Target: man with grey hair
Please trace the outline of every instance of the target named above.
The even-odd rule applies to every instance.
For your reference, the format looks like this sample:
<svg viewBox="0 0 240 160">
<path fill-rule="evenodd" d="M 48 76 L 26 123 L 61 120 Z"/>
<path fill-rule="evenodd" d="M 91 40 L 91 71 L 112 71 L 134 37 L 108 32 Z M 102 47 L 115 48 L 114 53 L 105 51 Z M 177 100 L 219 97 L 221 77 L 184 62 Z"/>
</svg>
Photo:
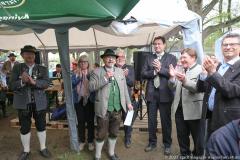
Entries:
<svg viewBox="0 0 240 160">
<path fill-rule="evenodd" d="M 204 60 L 203 65 L 204 71 L 200 75 L 197 85 L 199 91 L 205 92 L 203 103 L 202 118 L 208 119 L 208 138 L 211 134 L 211 133 L 228 123 L 240 117 L 240 106 L 239 108 L 240 100 L 240 60 L 239 56 L 240 50 L 240 34 L 228 34 L 223 38 L 221 46 L 222 51 L 224 59 L 224 63 L 220 64 L 215 63 L 214 60 L 207 56 Z"/>
<path fill-rule="evenodd" d="M 134 68 L 131 66 L 126 64 L 126 56 L 124 50 L 121 50 L 117 51 L 117 53 L 118 58 L 116 60 L 116 66 L 122 69 L 123 69 L 126 80 L 128 91 L 129 95 L 132 95 L 132 89 L 134 85 L 134 78 L 135 80 L 134 72 Z M 132 126 L 124 126 L 125 140 L 124 139 L 125 146 L 126 148 L 130 148 L 131 142 L 131 140 Z M 123 110 L 122 115 L 123 120 L 125 120 L 127 114 L 128 113 L 124 111 Z M 133 121 L 135 120 L 137 113 L 135 108 Z"/>
</svg>

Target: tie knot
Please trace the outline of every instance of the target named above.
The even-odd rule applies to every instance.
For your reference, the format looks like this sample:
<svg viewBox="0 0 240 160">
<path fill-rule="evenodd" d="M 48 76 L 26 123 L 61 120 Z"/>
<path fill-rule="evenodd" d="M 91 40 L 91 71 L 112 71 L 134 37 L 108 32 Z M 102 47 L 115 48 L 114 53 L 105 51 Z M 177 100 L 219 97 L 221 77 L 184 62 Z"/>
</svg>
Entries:
<svg viewBox="0 0 240 160">
<path fill-rule="evenodd" d="M 222 66 L 223 69 L 227 67 L 228 65 L 228 63 L 223 63 Z"/>
</svg>

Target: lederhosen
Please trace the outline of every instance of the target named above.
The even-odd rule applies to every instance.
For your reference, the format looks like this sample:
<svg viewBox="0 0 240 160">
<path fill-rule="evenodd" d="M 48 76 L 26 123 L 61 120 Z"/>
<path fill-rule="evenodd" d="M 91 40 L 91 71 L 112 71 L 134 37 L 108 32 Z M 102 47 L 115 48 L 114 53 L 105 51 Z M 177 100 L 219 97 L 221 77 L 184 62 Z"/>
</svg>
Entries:
<svg viewBox="0 0 240 160">
<path fill-rule="evenodd" d="M 98 117 L 97 118 L 97 135 L 96 140 L 99 141 L 103 141 L 106 137 L 108 132 L 110 138 L 115 138 L 117 137 L 120 126 L 121 118 L 121 108 L 122 110 L 120 95 L 120 91 L 116 80 L 113 77 L 110 82 L 110 90 L 108 102 L 108 107 L 107 112 L 104 118 Z M 104 68 L 105 70 L 106 72 L 106 68 Z"/>
</svg>

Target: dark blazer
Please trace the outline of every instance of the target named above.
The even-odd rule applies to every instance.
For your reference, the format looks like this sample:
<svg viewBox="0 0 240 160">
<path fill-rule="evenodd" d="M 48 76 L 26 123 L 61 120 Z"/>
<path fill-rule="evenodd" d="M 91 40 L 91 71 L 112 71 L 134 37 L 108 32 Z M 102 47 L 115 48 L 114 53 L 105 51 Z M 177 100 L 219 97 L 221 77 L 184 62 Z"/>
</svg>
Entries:
<svg viewBox="0 0 240 160">
<path fill-rule="evenodd" d="M 165 53 L 161 59 L 161 69 L 159 73 L 158 74 L 160 77 L 160 87 L 158 88 L 160 100 L 160 102 L 172 102 L 174 96 L 168 85 L 169 75 L 169 65 L 172 64 L 175 68 L 177 61 L 177 60 L 175 56 L 168 53 Z M 154 86 L 154 68 L 152 65 L 153 60 L 157 58 L 157 55 L 155 54 L 151 54 L 148 56 L 147 57 L 141 72 L 142 78 L 147 80 L 146 99 L 148 101 L 153 101 L 154 99 L 154 91 L 156 90 Z"/>
<path fill-rule="evenodd" d="M 233 157 L 232 159 L 240 159 L 240 147 L 239 143 L 240 137 L 240 119 L 239 119 L 231 122 L 217 130 L 213 133 L 208 141 L 207 146 L 207 151 L 210 157 L 214 159 L 219 159 L 215 157 L 220 157 L 220 156 L 224 157 L 225 156 L 229 158 L 230 160 L 230 156 L 234 156 Z"/>
<path fill-rule="evenodd" d="M 35 73 L 36 77 L 36 84 L 35 86 L 27 84 L 22 86 L 21 81 L 21 76 L 22 72 L 27 70 L 28 66 L 24 63 L 21 63 L 14 66 L 11 74 L 10 83 L 11 89 L 13 90 L 14 94 L 13 104 L 16 109 L 26 109 L 28 104 L 31 102 L 30 97 L 28 90 L 33 90 L 37 110 L 43 110 L 47 108 L 47 100 L 45 92 L 45 89 L 49 87 L 49 82 L 48 71 L 46 67 L 36 64 L 35 65 L 33 69 L 33 73 Z"/>
<path fill-rule="evenodd" d="M 77 74 L 72 74 L 71 78 L 72 82 L 73 97 L 73 101 L 74 103 L 78 103 L 79 101 L 79 97 L 77 91 L 77 85 L 82 81 L 82 77 L 78 76 L 77 78 L 76 75 Z"/>
<path fill-rule="evenodd" d="M 240 117 L 240 64 L 240 60 L 230 67 L 222 77 L 218 72 L 217 72 L 212 75 L 207 77 L 208 78 L 204 81 L 198 80 L 197 85 L 198 90 L 202 92 L 205 92 L 203 102 L 202 118 L 206 119 L 207 118 L 211 118 L 211 132 L 216 130 L 222 126 Z M 212 87 L 216 88 L 215 101 L 214 108 L 211 115 L 206 113 L 210 113 L 208 109 L 208 102 L 209 96 L 211 92 Z"/>
<path fill-rule="evenodd" d="M 53 71 L 52 76 L 55 77 L 56 77 L 57 73 L 57 71 Z M 62 72 L 60 72 L 61 76 L 60 78 L 62 78 Z"/>
<path fill-rule="evenodd" d="M 127 67 L 128 71 L 128 75 L 126 77 L 126 81 L 128 89 L 129 96 L 131 97 L 131 93 L 132 95 L 131 90 L 131 89 L 134 85 L 135 75 L 134 68 L 130 65 L 125 65 L 127 64 L 123 65 L 122 69 L 126 69 Z"/>
</svg>

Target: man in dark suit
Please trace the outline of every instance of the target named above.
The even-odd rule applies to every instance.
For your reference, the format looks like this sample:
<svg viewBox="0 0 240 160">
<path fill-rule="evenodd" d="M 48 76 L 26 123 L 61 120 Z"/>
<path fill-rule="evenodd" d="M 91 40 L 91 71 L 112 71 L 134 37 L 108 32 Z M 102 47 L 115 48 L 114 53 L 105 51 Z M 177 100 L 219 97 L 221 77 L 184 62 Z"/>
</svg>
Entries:
<svg viewBox="0 0 240 160">
<path fill-rule="evenodd" d="M 240 117 L 240 106 L 239 108 L 240 100 L 240 60 L 239 56 L 240 50 L 240 35 L 236 34 L 227 34 L 223 39 L 221 49 L 222 47 L 222 51 L 224 58 L 224 62 L 221 64 L 216 64 L 212 58 L 208 57 L 204 58 L 203 67 L 206 71 L 200 74 L 200 76 L 197 85 L 199 91 L 205 91 L 203 102 L 202 118 L 208 119 L 208 138 L 212 132 L 216 130 L 222 126 Z"/>
<path fill-rule="evenodd" d="M 146 92 L 146 96 L 148 111 L 148 123 L 149 139 L 149 143 L 145 149 L 146 153 L 155 149 L 157 144 L 157 138 L 156 134 L 157 126 L 157 110 L 159 109 L 161 118 L 164 153 L 165 155 L 169 155 L 171 152 L 170 148 L 172 143 L 171 134 L 171 105 L 174 97 L 173 93 L 168 86 L 168 81 L 170 76 L 169 73 L 169 65 L 171 64 L 175 67 L 177 62 L 176 57 L 170 54 L 163 52 L 166 46 L 166 42 L 164 37 L 159 36 L 155 38 L 153 42 L 155 53 L 150 55 L 147 57 L 141 73 L 143 79 L 148 80 Z"/>
<path fill-rule="evenodd" d="M 52 73 L 52 76 L 55 77 L 62 79 L 62 73 L 61 64 L 57 64 L 56 66 L 56 70 Z"/>
<path fill-rule="evenodd" d="M 117 52 L 117 55 L 118 57 L 116 61 L 116 66 L 123 69 L 126 79 L 127 86 L 129 95 L 131 98 L 132 92 L 132 88 L 133 90 L 135 76 L 134 73 L 134 68 L 131 66 L 126 64 L 126 56 L 123 50 L 121 50 Z M 126 148 L 130 148 L 131 143 L 131 139 L 132 127 L 130 126 L 124 126 L 125 138 L 125 146 Z M 127 114 L 128 113 L 123 110 L 123 121 L 125 121 L 125 119 Z M 136 112 L 136 109 L 134 109 L 134 112 Z"/>
<path fill-rule="evenodd" d="M 31 131 L 30 133 L 31 125 L 31 120 L 32 116 L 35 120 L 35 123 L 40 144 L 40 155 L 46 158 L 50 158 L 51 154 L 46 147 L 46 115 L 47 101 L 44 89 L 48 87 L 49 83 L 48 72 L 47 68 L 37 64 L 35 64 L 35 58 L 36 48 L 29 45 L 25 45 L 21 50 L 21 55 L 24 59 L 24 63 L 21 63 L 14 66 L 11 74 L 10 83 L 12 89 L 14 93 L 13 105 L 18 111 L 18 116 L 20 124 L 20 133 L 21 140 L 23 147 L 23 151 L 18 159 L 19 160 L 28 160 L 30 152 L 30 143 Z"/>
</svg>

